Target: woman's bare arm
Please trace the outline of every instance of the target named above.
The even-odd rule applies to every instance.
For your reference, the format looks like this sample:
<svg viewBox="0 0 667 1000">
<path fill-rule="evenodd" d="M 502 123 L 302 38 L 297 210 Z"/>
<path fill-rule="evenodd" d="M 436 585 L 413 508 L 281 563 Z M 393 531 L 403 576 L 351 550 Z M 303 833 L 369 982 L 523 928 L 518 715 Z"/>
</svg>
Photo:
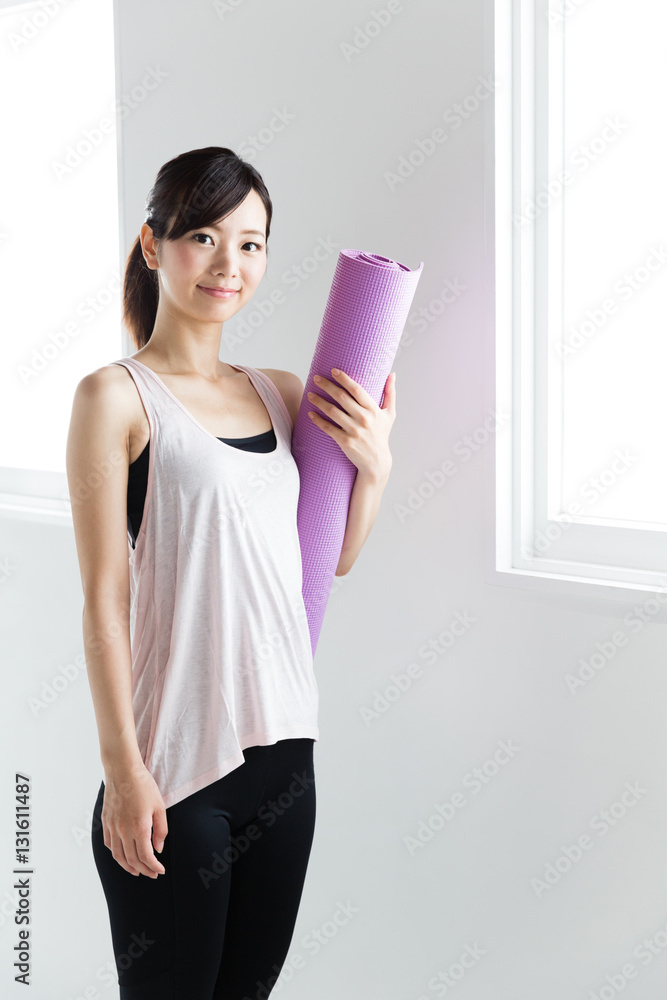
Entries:
<svg viewBox="0 0 667 1000">
<path fill-rule="evenodd" d="M 138 745 L 132 703 L 132 672 L 129 623 L 130 593 L 127 532 L 127 493 L 130 431 L 133 407 L 139 404 L 135 386 L 120 380 L 130 378 L 121 367 L 107 366 L 87 375 L 78 383 L 74 396 L 66 453 L 66 464 L 75 538 L 84 596 L 83 623 L 84 653 L 98 731 L 101 758 L 105 774 L 105 842 L 125 869 L 153 876 L 164 869 L 151 850 L 150 837 L 152 822 L 156 850 L 160 851 L 167 828 L 161 796 L 142 759 Z"/>
</svg>

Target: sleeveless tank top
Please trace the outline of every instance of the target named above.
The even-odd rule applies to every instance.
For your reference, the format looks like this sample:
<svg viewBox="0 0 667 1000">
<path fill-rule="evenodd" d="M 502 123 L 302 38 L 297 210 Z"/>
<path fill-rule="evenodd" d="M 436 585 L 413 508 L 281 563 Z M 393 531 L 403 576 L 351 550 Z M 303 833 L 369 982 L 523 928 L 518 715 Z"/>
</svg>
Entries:
<svg viewBox="0 0 667 1000">
<path fill-rule="evenodd" d="M 150 439 L 141 454 L 129 465 L 128 474 L 127 503 L 127 512 L 128 530 L 132 547 L 134 547 L 142 519 L 147 487 L 150 449 Z M 275 433 L 273 429 L 269 431 L 243 438 L 226 438 L 218 437 L 219 440 L 242 449 L 263 452 L 273 451 L 277 445 Z"/>
<path fill-rule="evenodd" d="M 150 367 L 128 356 L 111 363 L 125 366 L 133 378 L 149 421 L 151 442 L 144 513 L 134 548 L 128 531 L 133 710 L 140 756 L 156 781 L 166 808 L 227 774 L 244 762 L 243 749 L 302 736 L 318 740 L 318 692 L 302 588 L 302 562 L 296 518 L 300 479 L 291 451 L 292 419 L 279 391 L 270 378 L 254 367 L 231 365 L 246 374 L 267 408 L 277 440 L 272 452 L 247 451 L 227 444 L 206 430 Z"/>
</svg>

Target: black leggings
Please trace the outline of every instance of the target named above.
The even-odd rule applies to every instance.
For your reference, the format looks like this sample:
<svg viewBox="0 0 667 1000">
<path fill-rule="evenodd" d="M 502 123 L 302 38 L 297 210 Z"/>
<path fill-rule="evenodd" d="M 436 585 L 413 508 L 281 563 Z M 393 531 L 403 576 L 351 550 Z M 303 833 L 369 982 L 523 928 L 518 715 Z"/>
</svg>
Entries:
<svg viewBox="0 0 667 1000">
<path fill-rule="evenodd" d="M 168 832 L 159 858 L 167 871 L 156 878 L 133 875 L 120 866 L 104 843 L 101 816 L 105 788 L 103 780 L 94 806 L 91 838 L 94 858 L 107 902 L 121 1000 L 263 1000 L 270 994 L 288 953 L 302 893 L 314 831 L 316 802 L 312 738 L 296 738 L 244 749 L 245 761 L 230 773 L 166 809 Z"/>
</svg>

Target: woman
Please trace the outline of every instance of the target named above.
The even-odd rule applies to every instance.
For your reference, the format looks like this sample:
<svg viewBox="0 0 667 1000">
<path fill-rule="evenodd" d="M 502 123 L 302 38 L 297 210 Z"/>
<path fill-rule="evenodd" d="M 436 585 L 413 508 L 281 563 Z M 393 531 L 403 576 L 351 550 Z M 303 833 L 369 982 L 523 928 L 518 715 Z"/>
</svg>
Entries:
<svg viewBox="0 0 667 1000">
<path fill-rule="evenodd" d="M 238 1000 L 268 996 L 287 957 L 315 829 L 314 741 L 318 739 L 318 694 L 301 585 L 301 557 L 296 522 L 299 476 L 289 445 L 304 386 L 295 374 L 219 361 L 223 324 L 248 303 L 265 273 L 272 204 L 260 173 L 228 148 L 210 147 L 186 152 L 163 165 L 147 200 L 147 216 L 127 261 L 124 279 L 124 319 L 138 352 L 85 375 L 75 391 L 67 449 L 67 475 L 73 503 L 73 520 L 84 594 L 83 635 L 104 773 L 93 812 L 92 850 L 107 903 L 121 1000 Z M 347 574 L 371 529 L 392 464 L 387 440 L 395 415 L 393 376 L 388 379 L 382 408 L 345 372 L 319 381 L 331 400 L 313 393 L 311 419 L 337 442 L 357 468 L 337 575 Z"/>
</svg>

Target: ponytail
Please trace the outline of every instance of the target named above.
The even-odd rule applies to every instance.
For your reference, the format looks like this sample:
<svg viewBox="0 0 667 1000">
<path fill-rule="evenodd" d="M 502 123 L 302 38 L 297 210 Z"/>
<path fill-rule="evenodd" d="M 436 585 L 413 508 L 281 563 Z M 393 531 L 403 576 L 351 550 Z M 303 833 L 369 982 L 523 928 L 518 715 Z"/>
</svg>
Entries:
<svg viewBox="0 0 667 1000">
<path fill-rule="evenodd" d="M 157 313 L 159 290 L 157 271 L 148 267 L 142 252 L 140 236 L 137 236 L 126 262 L 123 292 L 123 323 L 129 331 L 133 342 L 137 350 L 141 349 L 149 340 L 153 330 Z"/>
</svg>

